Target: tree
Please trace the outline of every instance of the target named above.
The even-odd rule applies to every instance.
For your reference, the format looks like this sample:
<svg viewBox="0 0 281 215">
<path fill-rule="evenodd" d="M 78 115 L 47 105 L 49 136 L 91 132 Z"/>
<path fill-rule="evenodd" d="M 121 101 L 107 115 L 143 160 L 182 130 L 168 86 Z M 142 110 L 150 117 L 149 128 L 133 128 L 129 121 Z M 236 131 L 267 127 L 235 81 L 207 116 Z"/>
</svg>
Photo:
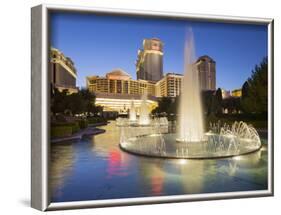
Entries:
<svg viewBox="0 0 281 215">
<path fill-rule="evenodd" d="M 67 108 L 68 104 L 67 103 L 67 97 L 68 91 L 66 90 L 64 90 L 61 92 L 56 88 L 55 87 L 51 95 L 51 111 L 54 115 L 58 113 L 64 113 Z"/>
<path fill-rule="evenodd" d="M 249 108 L 247 108 L 251 106 L 251 105 L 247 103 L 251 101 L 248 99 L 250 94 L 249 93 L 249 83 L 247 79 L 246 83 L 245 81 L 242 87 L 241 105 L 242 110 L 244 113 L 248 113 L 251 112 Z"/>
<path fill-rule="evenodd" d="M 230 98 L 226 98 L 222 100 L 222 108 L 227 109 L 228 111 L 228 113 L 239 112 L 241 109 L 240 102 L 240 98 L 232 97 L 228 97 Z"/>
<path fill-rule="evenodd" d="M 164 113 L 169 115 L 170 114 L 176 114 L 177 110 L 177 108 L 178 98 L 164 97 L 162 97 L 158 102 L 158 107 L 157 107 L 151 112 L 154 114 L 162 114 Z"/>
<path fill-rule="evenodd" d="M 82 89 L 81 88 L 80 93 L 85 103 L 85 109 L 84 111 L 88 114 L 93 113 L 91 114 L 95 114 L 97 110 L 95 105 L 95 101 L 96 97 L 94 93 L 92 93 L 87 89 Z"/>
<path fill-rule="evenodd" d="M 219 87 L 216 91 L 212 90 L 204 91 L 203 90 L 201 94 L 202 98 L 202 102 L 204 111 L 205 112 L 207 116 L 214 115 L 218 115 L 222 113 L 222 92 L 220 88 Z"/>
<path fill-rule="evenodd" d="M 210 90 L 206 91 L 202 91 L 201 94 L 203 107 L 204 111 L 208 117 L 212 112 L 213 108 L 212 109 L 213 101 L 214 91 Z"/>
<path fill-rule="evenodd" d="M 70 110 L 70 111 L 72 115 L 84 113 L 86 109 L 87 101 L 83 99 L 82 94 L 78 92 L 79 93 L 73 93 L 67 96 L 66 101 L 67 99 L 67 105 L 68 103 L 67 109 Z"/>
<path fill-rule="evenodd" d="M 222 93 L 221 88 L 218 88 L 215 93 L 214 99 L 213 102 L 214 102 L 213 106 L 214 110 L 213 112 L 217 115 L 222 113 Z"/>
<path fill-rule="evenodd" d="M 91 113 L 95 115 L 95 116 L 102 113 L 103 111 L 103 106 L 95 106 L 91 108 L 93 109 L 89 112 Z"/>
<path fill-rule="evenodd" d="M 267 58 L 264 58 L 260 64 L 255 66 L 255 68 L 252 72 L 252 73 L 251 77 L 247 80 L 247 84 L 243 85 L 244 89 L 244 93 L 242 88 L 242 92 L 242 99 L 241 97 L 242 107 L 245 113 L 267 113 L 268 97 L 268 65 Z"/>
<path fill-rule="evenodd" d="M 249 84 L 247 80 L 246 83 L 245 81 L 242 87 L 242 99 L 244 97 L 245 98 L 249 96 Z"/>
<path fill-rule="evenodd" d="M 54 115 L 58 114 L 58 113 L 62 114 L 66 114 L 68 113 L 71 115 L 79 114 L 84 113 L 88 115 L 91 113 L 94 114 L 101 111 L 103 109 L 95 107 L 95 95 L 92 93 L 87 89 L 82 89 L 80 90 L 76 93 L 69 94 L 67 90 L 60 91 L 56 88 L 52 91 L 51 96 L 51 110 Z"/>
</svg>

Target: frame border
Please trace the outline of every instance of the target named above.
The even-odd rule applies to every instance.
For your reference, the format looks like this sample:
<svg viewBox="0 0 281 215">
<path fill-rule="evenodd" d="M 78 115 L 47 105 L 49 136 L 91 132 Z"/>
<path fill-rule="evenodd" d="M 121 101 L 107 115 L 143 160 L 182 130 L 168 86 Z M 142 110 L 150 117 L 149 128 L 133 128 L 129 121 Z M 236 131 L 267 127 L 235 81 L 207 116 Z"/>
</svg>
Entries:
<svg viewBox="0 0 281 215">
<path fill-rule="evenodd" d="M 257 197 L 274 196 L 274 130 L 274 72 L 274 20 L 270 18 L 242 17 L 232 16 L 223 16 L 199 14 L 177 13 L 154 11 L 126 10 L 122 9 L 99 8 L 44 4 L 31 8 L 31 106 L 31 203 L 31 207 L 43 211 L 52 210 L 73 209 L 133 205 L 195 201 Z M 269 85 L 268 92 L 268 110 L 272 111 L 268 113 L 268 153 L 268 190 L 252 191 L 230 192 L 205 194 L 192 194 L 168 196 L 117 199 L 99 200 L 81 201 L 54 203 L 50 203 L 49 183 L 48 179 L 49 167 L 49 151 L 50 147 L 49 134 L 49 83 L 48 71 L 49 41 L 49 14 L 53 11 L 70 12 L 91 13 L 107 15 L 126 16 L 152 18 L 161 18 L 189 20 L 196 21 L 215 22 L 235 24 L 235 23 L 246 24 L 267 25 L 268 29 L 268 81 Z"/>
</svg>

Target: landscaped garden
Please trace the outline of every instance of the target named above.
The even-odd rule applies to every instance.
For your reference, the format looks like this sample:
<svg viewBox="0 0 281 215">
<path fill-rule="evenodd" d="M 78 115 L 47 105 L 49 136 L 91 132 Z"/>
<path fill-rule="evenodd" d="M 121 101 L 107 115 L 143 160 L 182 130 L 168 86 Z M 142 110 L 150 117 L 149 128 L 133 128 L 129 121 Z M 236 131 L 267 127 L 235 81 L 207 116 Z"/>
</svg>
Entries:
<svg viewBox="0 0 281 215">
<path fill-rule="evenodd" d="M 55 88 L 54 88 L 51 95 L 51 138 L 55 138 L 68 137 L 75 134 L 89 126 L 93 126 L 97 125 L 106 124 L 107 120 L 106 118 L 102 117 L 102 107 L 98 106 L 95 106 L 95 95 L 84 89 L 80 90 L 76 93 L 69 94 L 67 90 L 61 92 Z"/>
</svg>

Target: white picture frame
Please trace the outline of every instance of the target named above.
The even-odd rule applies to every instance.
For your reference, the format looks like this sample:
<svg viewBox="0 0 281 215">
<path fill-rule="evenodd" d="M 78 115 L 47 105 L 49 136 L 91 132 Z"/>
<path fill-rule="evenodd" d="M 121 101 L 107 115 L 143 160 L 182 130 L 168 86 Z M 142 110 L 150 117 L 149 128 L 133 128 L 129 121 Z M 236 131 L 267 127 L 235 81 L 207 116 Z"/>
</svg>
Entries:
<svg viewBox="0 0 281 215">
<path fill-rule="evenodd" d="M 31 185 L 31 206 L 42 211 L 51 210 L 66 209 L 99 207 L 125 205 L 144 204 L 207 200 L 236 198 L 272 196 L 274 192 L 273 169 L 274 148 L 273 143 L 273 112 L 274 114 L 273 105 L 273 36 L 274 24 L 273 19 L 224 16 L 205 15 L 197 14 L 174 13 L 147 11 L 128 10 L 80 7 L 72 6 L 48 5 L 44 4 L 31 8 L 32 44 L 32 53 L 31 57 L 32 69 L 32 83 L 31 96 L 32 100 L 31 105 L 32 121 L 32 143 L 31 141 L 32 149 L 31 153 L 32 157 Z M 68 11 L 80 13 L 97 13 L 115 15 L 152 17 L 161 17 L 169 19 L 181 19 L 216 22 L 231 23 L 254 24 L 266 24 L 268 27 L 268 55 L 269 75 L 268 79 L 269 83 L 268 108 L 269 112 L 268 119 L 268 189 L 260 191 L 250 191 L 221 193 L 199 194 L 172 196 L 151 197 L 120 199 L 98 200 L 88 201 L 66 202 L 56 203 L 50 202 L 49 193 L 48 170 L 50 146 L 49 139 L 49 120 L 48 115 L 50 95 L 49 94 L 48 62 L 49 40 L 49 13 L 52 11 Z"/>
</svg>

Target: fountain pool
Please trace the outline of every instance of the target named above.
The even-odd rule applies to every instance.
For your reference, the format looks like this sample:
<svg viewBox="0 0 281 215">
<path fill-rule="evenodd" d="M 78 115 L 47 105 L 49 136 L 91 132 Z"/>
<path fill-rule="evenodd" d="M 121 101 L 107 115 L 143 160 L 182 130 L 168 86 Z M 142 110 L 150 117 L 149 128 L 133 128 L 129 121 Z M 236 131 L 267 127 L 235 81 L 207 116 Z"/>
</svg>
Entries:
<svg viewBox="0 0 281 215">
<path fill-rule="evenodd" d="M 262 145 L 258 134 L 252 126 L 242 122 L 235 122 L 230 128 L 226 125 L 220 128 L 220 133 L 216 133 L 212 130 L 204 134 L 201 141 L 177 141 L 178 134 L 170 131 L 172 130 L 176 130 L 173 126 L 169 127 L 165 127 L 158 125 L 147 127 L 121 127 L 120 146 L 123 150 L 136 154 L 154 157 L 179 158 L 189 158 L 193 159 L 212 158 L 230 157 L 240 155 L 247 154 L 259 150 Z"/>
</svg>

